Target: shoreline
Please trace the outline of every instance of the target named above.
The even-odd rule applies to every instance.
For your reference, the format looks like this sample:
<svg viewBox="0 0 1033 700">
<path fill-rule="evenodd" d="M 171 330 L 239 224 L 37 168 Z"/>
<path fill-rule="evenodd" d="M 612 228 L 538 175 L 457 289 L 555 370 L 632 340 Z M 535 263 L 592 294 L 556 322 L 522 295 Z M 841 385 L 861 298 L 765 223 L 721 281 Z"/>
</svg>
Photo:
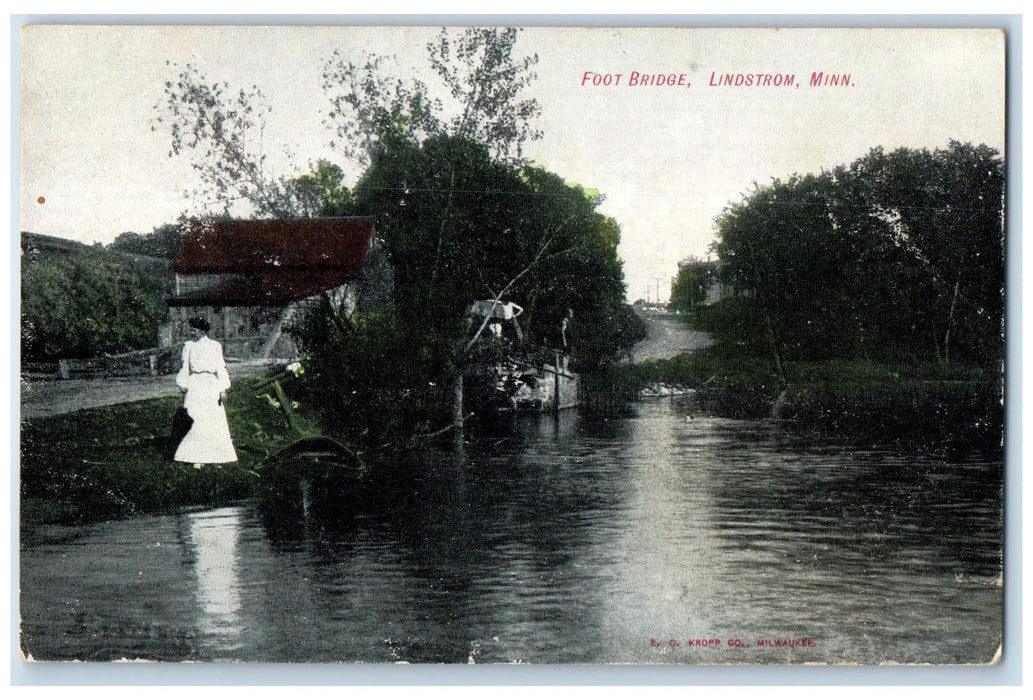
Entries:
<svg viewBox="0 0 1033 700">
<path fill-rule="evenodd" d="M 850 440 L 861 444 L 890 446 L 953 458 L 975 451 L 997 460 L 1003 460 L 1004 416 L 1001 378 L 967 368 L 956 368 L 954 374 L 927 367 L 894 368 L 866 363 L 838 361 L 802 364 L 794 368 L 802 378 L 782 387 L 761 358 L 727 358 L 710 350 L 665 360 L 656 360 L 613 368 L 586 379 L 585 411 L 600 417 L 621 415 L 635 401 L 670 398 L 691 403 L 698 411 L 712 415 L 742 419 L 772 419 L 801 432 Z"/>
<path fill-rule="evenodd" d="M 175 395 L 21 420 L 20 445 L 20 521 L 23 528 L 42 523 L 84 524 L 140 514 L 174 512 L 184 507 L 219 505 L 255 494 L 262 484 L 254 470 L 264 457 L 289 444 L 291 432 L 282 415 L 259 390 L 260 376 L 235 382 L 227 407 L 240 461 L 230 468 L 194 470 L 191 466 L 171 462 L 167 446 L 171 417 L 181 400 Z M 623 416 L 635 401 L 668 400 L 690 405 L 689 416 L 695 413 L 750 420 L 773 420 L 802 435 L 865 447 L 882 446 L 958 461 L 980 454 L 991 464 L 1003 463 L 1004 408 L 999 396 L 1000 384 L 989 381 L 948 381 L 910 380 L 888 383 L 799 386 L 781 390 L 773 381 L 747 383 L 703 373 L 694 381 L 684 378 L 659 383 L 656 397 L 640 397 L 634 366 L 619 368 L 602 387 L 598 376 L 585 378 L 596 385 L 578 410 L 588 420 Z"/>
</svg>

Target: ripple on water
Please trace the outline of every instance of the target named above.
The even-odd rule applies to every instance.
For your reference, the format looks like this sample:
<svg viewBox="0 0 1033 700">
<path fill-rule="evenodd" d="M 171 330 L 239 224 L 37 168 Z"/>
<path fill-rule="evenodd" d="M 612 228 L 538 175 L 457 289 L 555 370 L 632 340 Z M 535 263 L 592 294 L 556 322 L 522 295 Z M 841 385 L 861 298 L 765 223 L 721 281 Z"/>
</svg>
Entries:
<svg viewBox="0 0 1033 700">
<path fill-rule="evenodd" d="M 258 503 L 174 517 L 144 518 L 33 534 L 21 548 L 23 645 L 39 659 L 138 657 L 175 660 L 320 661 L 736 663 L 775 662 L 986 662 L 1001 640 L 1001 496 L 998 465 L 956 464 L 892 451 L 809 442 L 762 421 L 735 421 L 699 415 L 686 422 L 683 409 L 667 401 L 639 405 L 635 416 L 600 425 L 568 415 L 528 420 L 510 437 L 470 444 L 467 463 L 458 469 L 437 452 L 372 492 L 370 502 L 344 523 L 305 522 L 293 540 L 266 529 Z M 745 648 L 655 648 L 650 639 L 712 638 L 750 643 Z M 791 650 L 757 648 L 757 639 L 812 638 L 816 646 Z"/>
</svg>

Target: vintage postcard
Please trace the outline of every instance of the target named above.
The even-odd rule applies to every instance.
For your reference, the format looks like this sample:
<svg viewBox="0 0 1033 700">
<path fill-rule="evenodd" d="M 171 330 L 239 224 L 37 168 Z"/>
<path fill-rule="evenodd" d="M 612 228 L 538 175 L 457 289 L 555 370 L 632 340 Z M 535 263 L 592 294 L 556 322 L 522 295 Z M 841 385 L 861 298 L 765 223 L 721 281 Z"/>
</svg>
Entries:
<svg viewBox="0 0 1033 700">
<path fill-rule="evenodd" d="M 993 665 L 1003 657 L 1006 60 L 1004 28 L 741 28 L 39 25 L 21 28 L 19 641 L 24 662 L 81 661 L 713 665 Z"/>
</svg>

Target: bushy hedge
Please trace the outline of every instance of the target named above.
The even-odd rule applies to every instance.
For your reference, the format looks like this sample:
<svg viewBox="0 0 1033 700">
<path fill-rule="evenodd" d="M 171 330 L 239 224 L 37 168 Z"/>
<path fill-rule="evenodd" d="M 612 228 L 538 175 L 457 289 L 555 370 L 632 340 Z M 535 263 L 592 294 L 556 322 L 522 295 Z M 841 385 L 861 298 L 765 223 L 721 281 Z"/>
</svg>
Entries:
<svg viewBox="0 0 1033 700">
<path fill-rule="evenodd" d="M 42 256 L 24 255 L 22 259 L 21 349 L 23 360 L 48 361 L 61 358 L 87 358 L 156 346 L 159 323 L 167 316 L 167 282 L 164 276 L 152 270 L 137 269 L 122 259 L 91 251 L 80 255 L 64 256 Z"/>
<path fill-rule="evenodd" d="M 305 408 L 318 416 L 327 433 L 362 450 L 405 447 L 413 435 L 431 432 L 449 423 L 451 388 L 448 378 L 454 374 L 453 334 L 437 334 L 425 326 L 413 326 L 393 309 L 357 314 L 352 320 L 336 319 L 334 313 L 325 307 L 313 310 L 294 330 L 306 355 L 303 364 L 305 371 L 291 386 L 291 392 Z"/>
</svg>

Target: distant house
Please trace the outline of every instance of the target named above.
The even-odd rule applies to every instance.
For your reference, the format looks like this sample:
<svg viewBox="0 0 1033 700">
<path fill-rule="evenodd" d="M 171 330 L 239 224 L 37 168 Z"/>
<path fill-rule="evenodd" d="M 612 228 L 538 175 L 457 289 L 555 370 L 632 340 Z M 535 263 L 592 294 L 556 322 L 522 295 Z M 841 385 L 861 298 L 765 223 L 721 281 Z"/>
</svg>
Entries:
<svg viewBox="0 0 1033 700">
<path fill-rule="evenodd" d="M 172 265 L 173 289 L 169 299 L 169 320 L 161 333 L 162 345 L 176 345 L 189 337 L 187 319 L 203 314 L 211 324 L 210 336 L 222 342 L 227 359 L 290 358 L 298 352 L 286 329 L 302 308 L 325 295 L 331 303 L 349 313 L 360 307 L 359 299 L 365 297 L 365 306 L 389 304 L 392 290 L 391 272 L 384 250 L 375 240 L 375 228 L 372 218 L 353 217 L 285 220 L 194 220 Z"/>
<path fill-rule="evenodd" d="M 722 284 L 721 279 L 721 266 L 720 261 L 713 261 L 709 259 L 705 261 L 690 257 L 678 263 L 679 271 L 686 268 L 695 267 L 700 269 L 703 274 L 705 294 L 702 304 L 709 305 L 717 303 L 723 298 L 734 296 L 734 291 L 730 285 Z"/>
</svg>

